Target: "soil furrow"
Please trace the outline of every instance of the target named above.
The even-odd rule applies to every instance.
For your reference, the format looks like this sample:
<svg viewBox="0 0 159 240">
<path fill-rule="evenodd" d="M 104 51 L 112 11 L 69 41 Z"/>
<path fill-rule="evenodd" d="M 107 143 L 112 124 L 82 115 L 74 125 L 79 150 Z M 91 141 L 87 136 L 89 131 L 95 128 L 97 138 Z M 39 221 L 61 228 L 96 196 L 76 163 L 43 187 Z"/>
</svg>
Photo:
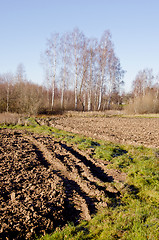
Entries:
<svg viewBox="0 0 159 240">
<path fill-rule="evenodd" d="M 91 161 L 86 159 L 86 157 L 80 154 L 76 151 L 72 152 L 73 151 L 72 147 L 70 152 L 70 147 L 67 147 L 66 144 L 63 144 L 59 141 L 57 145 L 57 142 L 54 147 L 55 147 L 54 152 L 55 155 L 58 159 L 59 163 L 57 166 L 57 159 L 54 163 L 51 159 L 50 153 L 47 153 L 48 149 L 46 144 L 44 150 L 44 144 L 43 142 L 40 148 L 44 151 L 48 159 L 48 155 L 50 157 L 49 158 L 48 162 L 53 164 L 55 169 L 56 166 L 56 170 L 60 171 L 64 177 L 66 177 L 71 180 L 75 181 L 89 196 L 97 198 L 96 199 L 96 201 L 103 201 L 104 197 L 109 196 L 111 196 L 116 197 L 116 193 L 112 193 L 112 195 L 109 191 L 105 191 L 107 190 L 101 192 L 101 188 L 97 186 L 107 181 L 102 181 L 103 177 L 100 176 L 100 179 L 97 178 L 102 170 L 102 174 L 104 171 L 99 167 L 97 168 L 95 164 L 90 165 Z M 93 176 L 92 172 L 95 172 L 96 168 L 99 173 L 95 174 L 98 176 Z M 82 169 L 79 165 L 79 162 L 83 164 Z M 79 167 L 81 168 L 80 169 L 84 174 L 79 173 Z M 89 162 L 89 166 L 86 165 L 87 161 Z M 109 179 L 104 176 L 104 180 Z M 63 159 L 65 155 L 65 161 L 64 163 Z M 37 145 L 39 145 L 39 142 L 36 142 Z M 93 170 L 92 167 L 90 170 L 90 166 L 93 166 Z M 56 151 L 61 152 L 57 154 Z M 84 159 L 84 164 L 83 162 L 81 159 Z M 63 163 L 63 168 L 61 168 L 61 167 Z M 78 158 L 75 157 L 78 156 Z M 105 189 L 105 187 L 102 188 Z M 64 148 L 62 147 L 65 146 Z M 68 171 L 69 168 L 69 173 Z"/>
<path fill-rule="evenodd" d="M 73 189 L 81 196 L 82 200 L 78 205 L 79 205 L 82 211 L 85 209 L 82 215 L 84 215 L 86 220 L 87 219 L 90 218 L 89 210 L 88 210 L 90 202 L 91 202 L 91 206 L 93 203 L 93 201 L 87 201 L 86 200 L 86 199 L 90 199 L 89 195 L 86 195 L 89 193 L 90 195 L 90 190 L 86 184 L 82 183 L 82 181 L 78 175 L 74 172 L 68 172 L 67 168 L 61 161 L 61 157 L 58 156 L 58 158 L 57 158 L 57 154 L 53 153 L 53 157 L 52 154 L 48 151 L 47 147 L 33 139 L 29 136 L 26 137 L 32 142 L 34 142 L 34 147 L 36 144 L 36 149 L 38 149 L 38 152 L 42 152 L 42 158 L 46 160 L 44 161 L 48 163 L 56 170 L 56 174 L 62 179 L 64 183 L 68 183 L 64 185 L 66 189 L 66 192 L 70 191 L 73 185 Z M 67 198 L 68 200 L 70 199 L 73 203 L 74 206 L 74 201 L 73 197 L 71 198 Z M 67 186 L 70 186 L 69 190 L 67 190 Z M 81 208 L 84 204 L 86 206 L 83 208 Z M 84 212 L 87 212 L 87 215 L 85 216 Z M 53 158 L 54 155 L 56 158 Z M 70 202 L 69 200 L 69 204 L 70 206 Z M 87 203 L 82 203 L 85 202 Z M 81 188 L 82 186 L 82 190 Z"/>
<path fill-rule="evenodd" d="M 137 117 L 116 117 L 110 116 L 106 117 L 91 117 L 91 115 L 83 117 L 78 114 L 77 116 L 68 116 L 52 118 L 49 119 L 48 125 L 56 128 L 75 133 L 80 134 L 98 139 L 124 144 L 143 145 L 147 147 L 159 148 L 158 140 L 159 138 L 159 118 Z M 38 119 L 38 124 L 43 124 L 46 122 L 42 119 Z"/>
<path fill-rule="evenodd" d="M 106 197 L 110 197 L 113 198 L 113 202 L 116 197 L 120 195 L 118 191 L 114 189 L 113 190 L 113 191 L 106 190 L 106 186 L 101 187 L 103 183 L 113 181 L 113 177 L 109 175 L 109 177 L 104 169 L 99 166 L 99 162 L 90 158 L 89 156 L 85 156 L 80 152 L 79 154 L 79 150 L 75 150 L 63 143 L 59 142 L 55 142 L 55 143 L 51 149 L 50 145 L 51 147 L 50 141 L 49 144 L 49 150 L 46 143 L 42 137 L 40 139 L 39 137 L 37 142 L 38 146 L 40 141 L 42 145 L 41 144 L 42 150 L 46 152 L 52 150 L 53 154 L 59 159 L 61 163 L 57 165 L 59 166 L 63 165 L 65 168 L 65 172 L 63 172 L 64 169 L 56 169 L 59 171 L 66 177 L 74 181 L 90 196 L 95 198 L 97 202 L 103 203 L 103 206 L 106 206 L 105 199 Z M 98 178 L 98 177 L 100 173 L 104 174 Z M 52 161 L 50 156 L 48 161 Z M 45 155 L 49 156 L 50 152 Z M 117 171 L 113 170 L 113 174 Z M 48 141 L 51 139 L 47 138 Z M 93 175 L 92 172 L 96 174 Z M 54 166 L 55 168 L 55 163 Z M 98 205 L 97 203 L 95 204 Z"/>
<path fill-rule="evenodd" d="M 88 167 L 89 167 L 89 169 L 93 176 L 96 177 L 102 181 L 102 182 L 106 182 L 110 181 L 110 180 L 107 175 L 101 167 L 97 166 L 95 165 L 97 164 L 93 163 L 93 161 L 88 159 L 84 156 L 75 150 L 71 147 L 68 147 L 67 145 L 60 142 L 59 144 L 68 151 L 73 154 L 76 158 L 80 160 Z M 111 181 L 113 180 L 112 178 Z"/>
</svg>

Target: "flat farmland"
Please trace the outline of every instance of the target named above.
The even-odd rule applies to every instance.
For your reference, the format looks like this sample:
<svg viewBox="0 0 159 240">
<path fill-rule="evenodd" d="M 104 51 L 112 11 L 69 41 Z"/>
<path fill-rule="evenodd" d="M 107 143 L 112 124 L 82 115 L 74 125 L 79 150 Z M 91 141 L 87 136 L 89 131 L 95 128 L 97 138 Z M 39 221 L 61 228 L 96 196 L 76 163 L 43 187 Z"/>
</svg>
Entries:
<svg viewBox="0 0 159 240">
<path fill-rule="evenodd" d="M 75 116 L 67 116 L 56 118 L 44 120 L 44 118 L 42 122 L 46 123 L 51 126 L 64 130 L 98 139 L 115 142 L 123 144 L 142 145 L 148 147 L 159 148 L 159 118 L 137 117 L 122 117 L 114 116 L 116 117 L 110 116 L 104 117 L 96 116 L 98 117 L 85 116 L 77 115 Z"/>
</svg>

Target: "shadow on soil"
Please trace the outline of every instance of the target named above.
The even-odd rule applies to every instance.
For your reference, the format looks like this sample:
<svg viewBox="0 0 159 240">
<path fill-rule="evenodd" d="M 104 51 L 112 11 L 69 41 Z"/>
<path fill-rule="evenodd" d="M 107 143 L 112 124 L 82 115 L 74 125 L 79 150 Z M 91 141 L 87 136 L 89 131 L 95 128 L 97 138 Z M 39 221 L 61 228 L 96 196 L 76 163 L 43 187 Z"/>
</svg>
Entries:
<svg viewBox="0 0 159 240">
<path fill-rule="evenodd" d="M 99 167 L 98 167 L 89 160 L 84 156 L 79 153 L 71 147 L 68 147 L 67 145 L 60 142 L 59 143 L 61 146 L 62 147 L 73 154 L 74 156 L 80 160 L 88 167 L 89 167 L 89 169 L 93 176 L 98 178 L 99 179 L 104 182 L 111 182 L 113 181 L 113 177 L 109 176 Z"/>
</svg>

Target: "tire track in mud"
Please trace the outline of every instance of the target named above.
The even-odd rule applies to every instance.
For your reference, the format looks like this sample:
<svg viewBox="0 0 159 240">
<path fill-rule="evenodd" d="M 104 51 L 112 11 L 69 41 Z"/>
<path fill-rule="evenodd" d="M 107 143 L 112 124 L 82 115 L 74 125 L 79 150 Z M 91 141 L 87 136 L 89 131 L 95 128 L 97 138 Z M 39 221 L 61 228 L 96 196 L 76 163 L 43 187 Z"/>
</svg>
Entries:
<svg viewBox="0 0 159 240">
<path fill-rule="evenodd" d="M 63 164 L 62 160 L 63 158 L 62 154 L 57 154 L 54 152 L 49 151 L 46 146 L 45 147 L 43 142 L 43 144 L 37 141 L 36 139 L 29 136 L 25 136 L 33 145 L 39 158 L 40 155 L 40 162 L 42 157 L 44 163 L 45 161 L 45 166 L 50 166 L 54 169 L 54 173 L 59 177 L 61 178 L 64 184 L 66 195 L 66 206 L 65 206 L 67 218 L 69 219 L 69 215 L 73 216 L 71 215 L 73 214 L 76 215 L 76 213 L 73 213 L 73 211 L 77 212 L 76 207 L 79 213 L 81 211 L 80 218 L 87 220 L 90 220 L 90 212 L 88 208 L 88 204 L 92 203 L 93 206 L 93 200 L 87 196 L 79 184 L 77 183 L 76 178 L 73 174 L 69 172 L 67 166 Z M 78 202 L 74 200 L 73 194 L 74 195 L 75 195 L 75 191 L 79 198 Z M 73 206 L 72 212 L 72 214 L 71 213 L 70 215 L 71 206 Z M 56 144 L 56 149 L 57 147 L 57 142 Z M 69 211 L 67 211 L 67 207 L 68 209 Z M 88 201 L 89 203 L 87 204 Z"/>
<path fill-rule="evenodd" d="M 67 197 L 67 202 L 69 199 L 70 205 L 77 206 L 78 211 L 80 208 L 80 218 L 88 220 L 91 218 L 91 214 L 95 213 L 99 207 L 98 205 L 103 206 L 103 207 L 107 206 L 106 199 L 108 197 L 115 199 L 121 194 L 115 189 L 112 191 L 108 191 L 104 185 L 104 183 L 113 182 L 114 178 L 106 173 L 103 168 L 96 164 L 94 160 L 90 158 L 85 156 L 78 150 L 66 145 L 65 143 L 59 142 L 54 141 L 53 147 L 51 147 L 51 143 L 45 141 L 43 137 L 39 137 L 36 139 L 35 137 L 27 136 L 27 138 L 34 144 L 35 149 L 39 149 L 40 155 L 42 153 L 44 161 L 47 162 L 47 167 L 48 165 L 52 166 L 56 173 L 62 180 L 66 189 L 66 193 L 69 193 Z M 74 196 L 79 195 L 78 205 L 74 198 L 72 193 L 70 198 L 70 193 L 74 192 Z M 52 140 L 51 138 L 47 137 L 47 140 Z"/>
<path fill-rule="evenodd" d="M 108 185 L 113 181 L 124 182 L 125 176 L 115 170 L 107 169 L 106 164 L 102 161 L 93 159 L 83 152 L 65 143 L 56 141 L 52 136 L 44 136 L 33 133 L 15 130 L 0 130 L 0 156 L 6 165 L 2 161 L 0 172 L 4 172 L 1 191 L 4 196 L 2 199 L 3 204 L 2 212 L 7 214 L 0 219 L 3 224 L 1 230 L 0 237 L 1 238 L 1 232 L 4 240 L 6 235 L 10 240 L 12 235 L 18 236 L 17 239 L 28 239 L 36 234 L 42 233 L 44 230 L 47 232 L 60 225 L 65 225 L 69 220 L 77 224 L 81 219 L 90 220 L 92 214 L 102 207 L 107 207 L 107 205 L 118 201 L 120 193 L 117 189 L 113 188 Z M 9 215 L 7 211 L 15 211 L 16 220 Z M 5 224 L 6 220 L 9 223 Z M 21 227 L 21 231 L 20 229 L 18 223 Z M 10 147 L 8 143 L 10 141 Z M 10 169 L 8 172 L 8 166 Z M 9 222 L 11 220 L 11 226 Z M 26 223 L 27 227 L 24 226 Z"/>
<path fill-rule="evenodd" d="M 89 209 L 89 205 L 90 205 L 94 206 L 93 201 L 85 192 L 86 190 L 87 194 L 90 190 L 86 184 L 82 184 L 81 181 L 80 177 L 76 171 L 77 170 L 70 167 L 70 166 L 63 161 L 64 160 L 64 156 L 62 153 L 62 149 L 60 149 L 60 155 L 58 152 L 58 154 L 54 152 L 51 153 L 44 144 L 40 143 L 34 139 L 33 139 L 26 137 L 32 142 L 34 142 L 34 147 L 35 145 L 37 150 L 38 148 L 38 155 L 43 155 L 43 159 L 48 163 L 46 164 L 52 166 L 55 171 L 55 174 L 61 178 L 64 184 L 66 195 L 66 205 L 68 206 L 64 206 L 70 211 L 71 206 L 73 206 L 77 205 L 76 209 L 81 210 L 78 212 L 81 212 L 80 217 L 81 218 L 88 220 L 90 220 L 90 212 L 95 212 L 95 208 L 93 206 L 93 210 Z M 79 198 L 78 202 L 74 200 L 73 194 L 74 196 L 76 192 L 76 194 L 80 197 Z M 56 142 L 56 151 L 58 148 L 58 151 L 60 146 L 59 144 L 58 146 Z M 79 178 L 78 180 L 76 179 Z"/>
</svg>

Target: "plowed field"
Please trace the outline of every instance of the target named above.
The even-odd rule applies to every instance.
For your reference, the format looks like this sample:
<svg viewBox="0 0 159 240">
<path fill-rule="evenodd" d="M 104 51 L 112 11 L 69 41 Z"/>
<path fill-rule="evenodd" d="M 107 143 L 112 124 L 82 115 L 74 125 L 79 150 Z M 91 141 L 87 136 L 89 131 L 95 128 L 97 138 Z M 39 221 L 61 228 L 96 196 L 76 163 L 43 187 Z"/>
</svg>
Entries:
<svg viewBox="0 0 159 240">
<path fill-rule="evenodd" d="M 69 221 L 77 223 L 82 219 L 89 220 L 94 213 L 100 208 L 119 201 L 120 192 L 110 184 L 113 181 L 124 183 L 126 175 L 115 170 L 107 169 L 107 163 L 101 160 L 95 160 L 91 158 L 84 153 L 71 146 L 59 141 L 55 141 L 50 135 L 48 137 L 32 133 L 26 131 L 1 129 L 0 132 L 0 221 L 0 239 L 30 239 L 37 235 L 49 232 L 55 227 L 64 225 Z M 87 133 L 91 130 L 87 129 Z M 78 131 L 80 130 L 80 123 Z"/>
<path fill-rule="evenodd" d="M 159 118 L 134 118 L 112 117 L 114 116 L 106 117 L 80 117 L 82 116 L 76 117 L 69 117 L 65 116 L 67 117 L 62 117 L 50 119 L 44 119 L 39 121 L 40 124 L 47 124 L 54 127 L 75 133 L 84 134 L 82 135 L 89 136 L 95 138 L 124 144 L 143 145 L 149 147 L 159 148 Z"/>
</svg>

